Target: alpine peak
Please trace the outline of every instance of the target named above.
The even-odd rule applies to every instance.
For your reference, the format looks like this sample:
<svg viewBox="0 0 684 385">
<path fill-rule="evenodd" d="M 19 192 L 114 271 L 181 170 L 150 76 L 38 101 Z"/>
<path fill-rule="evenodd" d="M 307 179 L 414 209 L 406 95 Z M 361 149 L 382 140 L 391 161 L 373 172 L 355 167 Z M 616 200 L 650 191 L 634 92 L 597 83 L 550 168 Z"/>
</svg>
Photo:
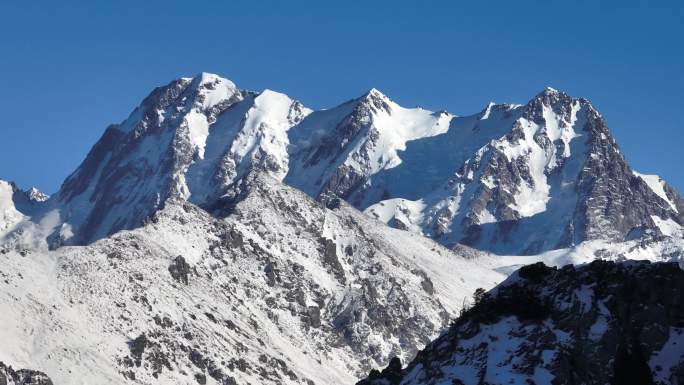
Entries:
<svg viewBox="0 0 684 385">
<path fill-rule="evenodd" d="M 358 100 L 365 101 L 380 101 L 387 102 L 392 100 L 386 95 L 377 89 L 376 88 L 372 88 L 369 90 L 361 96 Z"/>
</svg>

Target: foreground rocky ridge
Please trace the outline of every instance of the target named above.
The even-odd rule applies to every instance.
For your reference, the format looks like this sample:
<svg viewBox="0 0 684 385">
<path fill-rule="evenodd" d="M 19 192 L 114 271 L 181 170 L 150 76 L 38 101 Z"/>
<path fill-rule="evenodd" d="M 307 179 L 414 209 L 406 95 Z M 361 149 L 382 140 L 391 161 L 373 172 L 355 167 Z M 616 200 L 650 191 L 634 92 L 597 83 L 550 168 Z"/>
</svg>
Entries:
<svg viewBox="0 0 684 385">
<path fill-rule="evenodd" d="M 427 239 L 390 228 L 366 216 L 341 201 L 329 201 L 327 207 L 271 178 L 251 178 L 249 191 L 225 219 L 217 219 L 191 203 L 171 204 L 151 217 L 145 226 L 130 232 L 125 231 L 86 246 L 63 247 L 49 252 L 28 251 L 23 257 L 11 248 L 0 255 L 0 301 L 5 311 L 0 316 L 0 361 L 37 369 L 47 373 L 55 383 L 142 384 L 170 383 L 227 384 L 297 384 L 352 383 L 371 368 L 386 364 L 392 355 L 408 359 L 442 330 L 476 287 L 491 287 L 504 277 L 461 257 Z"/>
<path fill-rule="evenodd" d="M 404 369 L 396 359 L 382 372 L 373 372 L 368 379 L 358 382 L 363 385 L 453 384 L 675 384 L 684 382 L 684 272 L 677 263 L 622 262 L 595 261 L 587 265 L 551 268 L 540 263 L 523 267 L 489 293 L 479 295 L 474 306 L 464 312 L 445 333 L 426 347 Z"/>
</svg>

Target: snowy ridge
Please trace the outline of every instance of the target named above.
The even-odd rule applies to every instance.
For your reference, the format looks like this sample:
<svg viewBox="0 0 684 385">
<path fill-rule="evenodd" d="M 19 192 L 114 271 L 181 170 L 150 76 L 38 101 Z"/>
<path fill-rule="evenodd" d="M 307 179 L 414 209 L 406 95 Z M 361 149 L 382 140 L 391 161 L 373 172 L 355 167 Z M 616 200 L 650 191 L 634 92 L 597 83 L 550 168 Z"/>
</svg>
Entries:
<svg viewBox="0 0 684 385">
<path fill-rule="evenodd" d="M 200 159 L 204 157 L 204 152 L 207 138 L 209 134 L 209 120 L 204 112 L 208 111 L 233 97 L 238 91 L 234 83 L 226 79 L 224 79 L 212 74 L 202 73 L 196 79 L 192 79 L 195 84 L 191 85 L 195 87 L 199 90 L 196 96 L 192 107 L 188 113 L 184 117 L 190 142 L 195 147 L 196 155 Z"/>
</svg>

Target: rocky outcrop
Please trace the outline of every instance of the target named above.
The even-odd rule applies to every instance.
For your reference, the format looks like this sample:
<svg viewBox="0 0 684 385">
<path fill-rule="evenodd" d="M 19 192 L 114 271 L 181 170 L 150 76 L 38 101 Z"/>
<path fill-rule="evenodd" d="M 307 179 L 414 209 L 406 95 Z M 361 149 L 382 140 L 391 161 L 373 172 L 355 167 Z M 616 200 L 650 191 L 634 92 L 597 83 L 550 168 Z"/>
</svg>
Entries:
<svg viewBox="0 0 684 385">
<path fill-rule="evenodd" d="M 21 369 L 15 370 L 10 366 L 0 361 L 0 385 L 53 385 L 53 383 L 45 373 L 39 371 L 27 369 Z"/>
<path fill-rule="evenodd" d="M 191 272 L 191 268 L 190 267 L 182 256 L 177 256 L 171 264 L 168 269 L 172 277 L 177 281 L 183 283 L 187 285 L 188 283 L 188 277 Z"/>
<path fill-rule="evenodd" d="M 445 333 L 426 347 L 403 369 L 396 363 L 381 372 L 375 371 L 359 384 L 483 384 L 676 384 L 684 382 L 684 309 L 681 305 L 684 293 L 684 271 L 675 263 L 652 263 L 635 261 L 617 263 L 598 260 L 587 265 L 550 268 L 540 263 L 523 267 L 492 291 L 479 297 L 474 305 L 462 313 Z"/>
</svg>

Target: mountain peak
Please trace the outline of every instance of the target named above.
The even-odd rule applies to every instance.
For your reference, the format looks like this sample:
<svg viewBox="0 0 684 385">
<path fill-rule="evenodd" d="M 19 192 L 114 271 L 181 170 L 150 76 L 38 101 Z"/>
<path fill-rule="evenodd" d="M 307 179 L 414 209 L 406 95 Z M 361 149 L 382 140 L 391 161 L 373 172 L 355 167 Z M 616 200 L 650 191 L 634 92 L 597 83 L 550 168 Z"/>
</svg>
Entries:
<svg viewBox="0 0 684 385">
<path fill-rule="evenodd" d="M 271 89 L 266 88 L 259 93 L 258 94 L 257 98 L 284 98 L 291 99 L 288 95 Z"/>
<path fill-rule="evenodd" d="M 492 108 L 496 106 L 496 103 L 492 101 L 490 101 L 487 105 L 478 115 L 478 119 L 480 120 L 487 119 L 489 116 L 492 110 Z"/>
<path fill-rule="evenodd" d="M 391 99 L 376 88 L 372 88 L 364 94 L 353 101 L 357 108 L 361 108 L 361 111 L 366 111 L 368 108 L 372 111 L 386 111 L 387 113 L 391 113 L 392 107 L 392 103 Z"/>
<path fill-rule="evenodd" d="M 28 197 L 31 201 L 39 202 L 43 202 L 48 200 L 50 196 L 46 194 L 35 187 L 31 187 L 26 193 Z"/>
<path fill-rule="evenodd" d="M 235 83 L 230 80 L 211 73 L 202 72 L 193 79 L 197 93 L 196 104 L 203 109 L 208 109 L 224 101 L 232 99 L 239 91 Z"/>
<path fill-rule="evenodd" d="M 168 85 L 160 88 L 165 88 L 176 83 L 187 85 L 192 84 L 191 88 L 207 88 L 207 86 L 211 87 L 220 84 L 224 84 L 236 87 L 235 83 L 228 79 L 217 74 L 206 72 L 201 72 L 189 77 L 183 77 L 179 78 L 172 82 Z"/>
<path fill-rule="evenodd" d="M 572 107 L 570 107 L 580 99 L 575 98 L 563 91 L 560 91 L 551 87 L 546 87 L 546 88 L 533 97 L 528 103 L 528 117 L 536 121 L 542 117 L 543 113 L 543 107 L 545 106 L 553 109 L 556 113 L 567 114 Z"/>
<path fill-rule="evenodd" d="M 198 80 L 200 84 L 204 84 L 218 82 L 228 82 L 233 83 L 232 81 L 217 74 L 206 72 L 200 72 L 200 73 L 193 77 L 193 79 L 197 79 Z"/>
<path fill-rule="evenodd" d="M 379 96 L 384 96 L 384 95 L 381 91 L 374 87 L 372 87 L 372 88 L 368 90 L 367 94 L 371 94 Z"/>
<path fill-rule="evenodd" d="M 379 90 L 374 87 L 370 89 L 359 98 L 361 100 L 390 100 L 390 98 L 389 97 Z"/>
<path fill-rule="evenodd" d="M 546 86 L 544 89 L 535 96 L 535 99 L 540 98 L 547 97 L 569 97 L 569 95 L 565 92 L 549 86 Z"/>
</svg>

